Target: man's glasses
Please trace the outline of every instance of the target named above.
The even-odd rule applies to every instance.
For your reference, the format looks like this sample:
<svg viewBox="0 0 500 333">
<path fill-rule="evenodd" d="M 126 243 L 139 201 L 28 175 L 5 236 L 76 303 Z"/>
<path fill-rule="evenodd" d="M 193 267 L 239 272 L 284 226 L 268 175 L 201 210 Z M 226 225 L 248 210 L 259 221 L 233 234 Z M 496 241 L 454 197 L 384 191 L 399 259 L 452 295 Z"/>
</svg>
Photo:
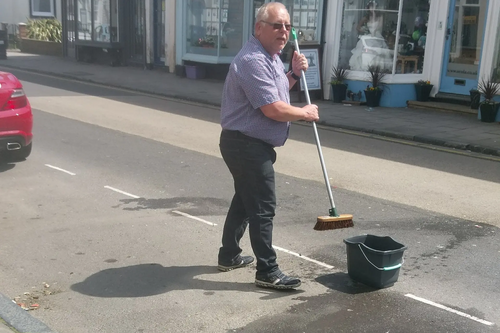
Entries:
<svg viewBox="0 0 500 333">
<path fill-rule="evenodd" d="M 292 25 L 291 24 L 279 23 L 273 23 L 261 20 L 261 22 L 271 25 L 275 30 L 279 30 L 283 27 L 288 31 L 290 31 L 292 27 Z"/>
</svg>

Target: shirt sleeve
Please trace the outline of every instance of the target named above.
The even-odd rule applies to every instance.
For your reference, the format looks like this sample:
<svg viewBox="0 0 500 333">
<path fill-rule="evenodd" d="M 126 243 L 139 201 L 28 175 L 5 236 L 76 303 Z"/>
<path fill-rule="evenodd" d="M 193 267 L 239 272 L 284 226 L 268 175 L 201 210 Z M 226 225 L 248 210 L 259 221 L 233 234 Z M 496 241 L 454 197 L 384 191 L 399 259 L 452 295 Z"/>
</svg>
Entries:
<svg viewBox="0 0 500 333">
<path fill-rule="evenodd" d="M 279 73 L 277 73 L 275 68 L 268 59 L 266 59 L 264 55 L 254 55 L 243 58 L 239 66 L 237 73 L 241 86 L 252 107 L 256 109 L 262 106 L 274 103 L 280 100 L 277 85 L 278 77 Z"/>
</svg>

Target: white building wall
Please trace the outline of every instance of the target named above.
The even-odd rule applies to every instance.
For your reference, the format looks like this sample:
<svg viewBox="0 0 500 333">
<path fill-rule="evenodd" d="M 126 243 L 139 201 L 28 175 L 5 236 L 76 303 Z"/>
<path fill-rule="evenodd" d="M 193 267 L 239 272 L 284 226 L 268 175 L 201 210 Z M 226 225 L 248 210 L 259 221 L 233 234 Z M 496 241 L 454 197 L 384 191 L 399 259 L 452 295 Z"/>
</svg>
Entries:
<svg viewBox="0 0 500 333">
<path fill-rule="evenodd" d="M 496 0 L 489 0 L 489 6 L 487 14 L 487 23 L 484 35 L 484 42 L 482 51 L 480 68 L 479 75 L 479 82 L 483 78 L 488 78 L 491 74 L 493 69 L 494 63 L 493 64 L 495 53 L 499 51 L 500 45 L 495 45 L 495 41 L 497 40 L 497 36 L 500 32 L 498 31 L 500 16 L 500 1 Z"/>
<path fill-rule="evenodd" d="M 29 1 L 11 0 L 0 0 L 0 23 L 16 24 L 22 22 L 26 23 L 30 15 Z"/>
<path fill-rule="evenodd" d="M 0 23 L 16 24 L 21 23 L 27 23 L 30 18 L 30 9 L 29 0 L 0 0 Z M 56 0 L 56 17 L 60 22 L 62 17 L 61 12 L 62 14 L 61 0 Z"/>
</svg>

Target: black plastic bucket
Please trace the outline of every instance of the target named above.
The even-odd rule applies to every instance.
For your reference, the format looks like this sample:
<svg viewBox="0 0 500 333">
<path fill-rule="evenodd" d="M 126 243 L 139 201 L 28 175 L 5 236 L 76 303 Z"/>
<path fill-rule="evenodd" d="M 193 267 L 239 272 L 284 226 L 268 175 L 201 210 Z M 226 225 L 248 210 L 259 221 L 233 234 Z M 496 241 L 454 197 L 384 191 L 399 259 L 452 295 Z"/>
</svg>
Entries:
<svg viewBox="0 0 500 333">
<path fill-rule="evenodd" d="M 388 236 L 362 235 L 343 240 L 346 245 L 348 274 L 354 280 L 369 286 L 376 288 L 384 288 L 392 286 L 398 280 L 400 268 L 403 263 L 403 254 L 407 247 Z"/>
</svg>

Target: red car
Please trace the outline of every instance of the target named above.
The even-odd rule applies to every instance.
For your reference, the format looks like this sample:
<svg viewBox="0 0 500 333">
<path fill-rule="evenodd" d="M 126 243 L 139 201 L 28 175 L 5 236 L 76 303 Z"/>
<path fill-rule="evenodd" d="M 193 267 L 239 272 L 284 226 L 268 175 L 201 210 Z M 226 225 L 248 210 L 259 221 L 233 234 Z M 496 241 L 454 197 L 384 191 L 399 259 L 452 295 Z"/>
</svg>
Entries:
<svg viewBox="0 0 500 333">
<path fill-rule="evenodd" d="M 13 74 L 0 71 L 0 161 L 5 158 L 9 160 L 20 160 L 25 159 L 30 155 L 32 147 L 32 136 L 33 119 L 31 107 L 24 91 L 21 83 Z"/>
</svg>

